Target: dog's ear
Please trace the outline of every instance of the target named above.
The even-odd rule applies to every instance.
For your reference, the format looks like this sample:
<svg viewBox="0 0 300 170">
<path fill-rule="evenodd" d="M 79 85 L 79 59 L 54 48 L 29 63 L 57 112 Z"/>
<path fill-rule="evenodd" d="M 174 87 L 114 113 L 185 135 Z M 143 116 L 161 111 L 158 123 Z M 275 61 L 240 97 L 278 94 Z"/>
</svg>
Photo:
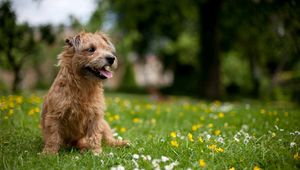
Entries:
<svg viewBox="0 0 300 170">
<path fill-rule="evenodd" d="M 114 53 L 116 52 L 115 47 L 111 42 L 110 38 L 106 35 L 102 33 L 101 35 L 103 39 L 110 47 Z"/>
<path fill-rule="evenodd" d="M 81 41 L 80 35 L 76 35 L 78 36 L 75 36 L 74 41 L 74 46 L 77 47 L 80 45 Z"/>
<path fill-rule="evenodd" d="M 73 46 L 72 40 L 70 39 L 73 39 L 69 37 L 65 39 L 66 46 L 67 45 L 71 47 Z"/>
<path fill-rule="evenodd" d="M 78 35 L 74 37 L 69 37 L 65 39 L 66 46 L 67 45 L 70 47 L 74 47 L 72 46 L 77 47 L 80 45 L 81 41 L 80 35 Z"/>
</svg>

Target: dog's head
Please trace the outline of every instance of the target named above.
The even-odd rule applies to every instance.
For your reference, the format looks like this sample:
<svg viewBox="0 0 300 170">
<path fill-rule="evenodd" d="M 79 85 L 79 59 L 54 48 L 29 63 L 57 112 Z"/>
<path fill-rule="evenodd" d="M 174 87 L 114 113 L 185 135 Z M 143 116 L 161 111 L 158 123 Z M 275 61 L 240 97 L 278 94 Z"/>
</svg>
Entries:
<svg viewBox="0 0 300 170">
<path fill-rule="evenodd" d="M 112 77 L 112 71 L 117 68 L 117 58 L 116 58 L 114 45 L 110 42 L 109 38 L 104 34 L 99 32 L 93 33 L 88 33 L 82 32 L 77 35 L 73 37 L 70 37 L 65 40 L 66 44 L 66 50 L 72 53 L 69 60 L 70 63 L 74 72 L 78 73 L 80 75 L 91 78 L 107 79 Z"/>
</svg>

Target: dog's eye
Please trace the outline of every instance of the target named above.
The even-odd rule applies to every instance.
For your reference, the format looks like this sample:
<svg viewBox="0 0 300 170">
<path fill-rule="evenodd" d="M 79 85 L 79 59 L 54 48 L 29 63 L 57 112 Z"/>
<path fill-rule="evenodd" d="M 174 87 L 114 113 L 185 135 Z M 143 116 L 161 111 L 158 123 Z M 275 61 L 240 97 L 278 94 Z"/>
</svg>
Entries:
<svg viewBox="0 0 300 170">
<path fill-rule="evenodd" d="M 89 52 L 95 52 L 96 49 L 93 47 L 91 47 L 86 50 Z"/>
</svg>

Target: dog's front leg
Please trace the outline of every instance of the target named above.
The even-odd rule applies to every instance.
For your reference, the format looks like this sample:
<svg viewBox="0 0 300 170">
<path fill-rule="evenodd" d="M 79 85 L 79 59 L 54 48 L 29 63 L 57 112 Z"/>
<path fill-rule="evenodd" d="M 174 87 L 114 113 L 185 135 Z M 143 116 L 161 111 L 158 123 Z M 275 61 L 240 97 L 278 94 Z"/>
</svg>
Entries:
<svg viewBox="0 0 300 170">
<path fill-rule="evenodd" d="M 91 150 L 95 155 L 99 155 L 102 151 L 101 140 L 102 142 L 102 137 L 101 128 L 99 125 L 99 120 L 95 120 L 89 125 L 87 133 L 87 136 L 78 141 L 78 144 L 85 147 L 81 148 L 80 147 L 81 151 L 82 151 L 86 149 L 91 149 Z"/>
<path fill-rule="evenodd" d="M 48 154 L 57 154 L 59 150 L 61 145 L 62 145 L 62 139 L 59 133 L 59 124 L 57 120 L 49 119 L 47 120 L 46 118 L 45 123 L 45 124 L 43 128 L 43 132 L 44 136 L 45 144 L 43 151 L 43 153 Z"/>
</svg>

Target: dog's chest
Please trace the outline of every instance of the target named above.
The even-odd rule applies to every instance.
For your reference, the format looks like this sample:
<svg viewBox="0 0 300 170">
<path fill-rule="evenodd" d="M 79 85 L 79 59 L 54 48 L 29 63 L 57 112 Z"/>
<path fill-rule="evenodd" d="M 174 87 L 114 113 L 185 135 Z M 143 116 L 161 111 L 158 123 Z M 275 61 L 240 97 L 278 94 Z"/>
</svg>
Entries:
<svg viewBox="0 0 300 170">
<path fill-rule="evenodd" d="M 61 123 L 65 131 L 73 138 L 77 138 L 77 137 L 85 135 L 88 128 L 92 123 L 94 121 L 100 117 L 101 115 L 101 108 L 98 106 L 94 105 L 90 103 L 89 104 L 83 103 L 72 103 L 71 102 L 70 107 L 66 108 L 61 118 Z"/>
</svg>

